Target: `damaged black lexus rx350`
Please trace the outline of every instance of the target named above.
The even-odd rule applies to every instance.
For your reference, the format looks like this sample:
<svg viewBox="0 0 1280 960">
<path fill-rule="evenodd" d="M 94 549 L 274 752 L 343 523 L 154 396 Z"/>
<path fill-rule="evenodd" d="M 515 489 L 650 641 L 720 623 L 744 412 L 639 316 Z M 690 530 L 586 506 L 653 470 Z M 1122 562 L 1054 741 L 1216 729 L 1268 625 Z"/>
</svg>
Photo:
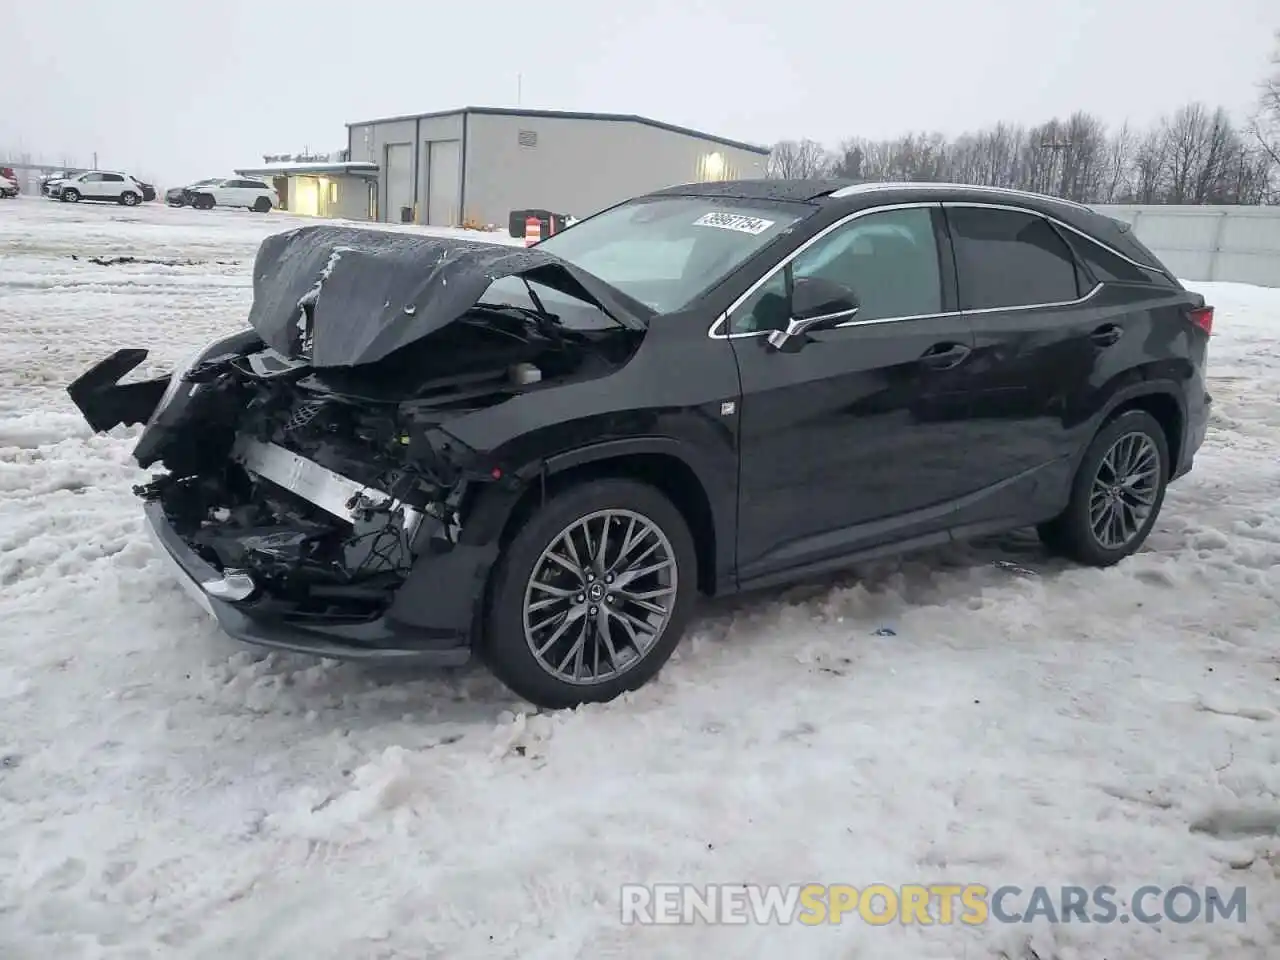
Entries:
<svg viewBox="0 0 1280 960">
<path fill-rule="evenodd" d="M 615 206 L 531 248 L 321 225 L 269 237 L 256 259 L 250 329 L 211 344 L 165 379 L 119 383 L 147 354 L 124 349 L 87 372 L 68 389 L 92 427 L 145 422 L 134 456 L 164 469 L 139 492 L 160 554 L 176 562 L 176 575 L 231 635 L 256 644 L 332 657 L 460 664 L 475 652 L 516 692 L 543 706 L 606 700 L 653 677 L 677 645 L 697 594 L 719 594 L 811 575 L 868 556 L 1033 524 L 1049 547 L 1104 567 L 1137 550 L 1152 528 L 1168 482 L 1188 472 L 1208 421 L 1204 366 L 1213 309 L 1185 289 L 1123 225 L 1074 204 L 1011 191 L 949 185 L 879 185 L 762 181 L 674 187 Z"/>
</svg>

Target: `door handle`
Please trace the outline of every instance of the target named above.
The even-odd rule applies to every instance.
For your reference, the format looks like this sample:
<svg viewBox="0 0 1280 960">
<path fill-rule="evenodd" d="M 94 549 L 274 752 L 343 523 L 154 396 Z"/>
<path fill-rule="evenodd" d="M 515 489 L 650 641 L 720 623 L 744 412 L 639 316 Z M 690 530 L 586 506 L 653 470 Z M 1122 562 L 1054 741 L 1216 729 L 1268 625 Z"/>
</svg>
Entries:
<svg viewBox="0 0 1280 960">
<path fill-rule="evenodd" d="M 1120 326 L 1113 324 L 1106 324 L 1094 330 L 1090 335 L 1090 340 L 1097 345 L 1105 347 L 1115 344 L 1119 340 L 1123 334 L 1123 330 Z"/>
<path fill-rule="evenodd" d="M 941 343 L 935 345 L 923 354 L 921 358 L 921 363 L 933 370 L 944 370 L 953 368 L 965 360 L 971 352 L 970 348 L 960 343 Z"/>
</svg>

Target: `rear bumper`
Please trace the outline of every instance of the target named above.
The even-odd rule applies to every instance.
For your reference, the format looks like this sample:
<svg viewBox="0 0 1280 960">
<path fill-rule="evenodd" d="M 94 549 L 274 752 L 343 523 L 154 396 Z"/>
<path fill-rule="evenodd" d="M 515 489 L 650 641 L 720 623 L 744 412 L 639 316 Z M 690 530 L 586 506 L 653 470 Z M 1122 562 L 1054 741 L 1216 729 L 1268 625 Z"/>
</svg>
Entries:
<svg viewBox="0 0 1280 960">
<path fill-rule="evenodd" d="M 385 616 L 366 623 L 309 623 L 304 626 L 280 620 L 279 610 L 272 610 L 270 603 L 249 601 L 233 602 L 210 595 L 209 588 L 223 581 L 222 574 L 194 553 L 171 527 L 159 502 L 145 504 L 145 527 L 161 559 L 169 566 L 171 574 L 190 596 L 214 618 L 224 632 L 239 641 L 267 648 L 304 653 L 332 659 L 388 662 L 441 667 L 462 665 L 470 660 L 469 631 L 437 630 L 400 623 Z"/>
<path fill-rule="evenodd" d="M 1185 475 L 1193 469 L 1195 455 L 1202 445 L 1206 436 L 1212 401 L 1211 397 L 1206 391 L 1202 403 L 1189 408 L 1180 458 L 1171 477 L 1171 482 Z"/>
</svg>

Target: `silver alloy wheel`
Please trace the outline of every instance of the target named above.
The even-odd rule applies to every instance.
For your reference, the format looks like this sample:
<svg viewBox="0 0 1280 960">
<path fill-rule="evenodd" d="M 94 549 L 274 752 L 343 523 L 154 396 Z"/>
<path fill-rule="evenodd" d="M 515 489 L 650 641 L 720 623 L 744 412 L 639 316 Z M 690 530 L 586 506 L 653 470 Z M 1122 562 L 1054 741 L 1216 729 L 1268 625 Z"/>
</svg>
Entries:
<svg viewBox="0 0 1280 960">
<path fill-rule="evenodd" d="M 1090 492 L 1089 512 L 1091 531 L 1097 543 L 1106 550 L 1121 549 L 1133 541 L 1142 529 L 1150 515 L 1159 492 L 1160 456 L 1155 444 L 1143 431 L 1124 434 L 1113 443 L 1099 465 Z"/>
<path fill-rule="evenodd" d="M 540 666 L 555 678 L 570 684 L 587 685 L 613 680 L 638 664 L 657 645 L 671 618 L 679 584 L 674 551 L 668 538 L 653 520 L 629 509 L 597 510 L 573 522 L 554 538 L 534 565 L 524 595 L 523 618 L 526 643 Z"/>
<path fill-rule="evenodd" d="M 122 198 L 124 204 L 128 206 L 135 205 L 138 201 L 138 196 L 130 192 L 126 192 Z"/>
</svg>

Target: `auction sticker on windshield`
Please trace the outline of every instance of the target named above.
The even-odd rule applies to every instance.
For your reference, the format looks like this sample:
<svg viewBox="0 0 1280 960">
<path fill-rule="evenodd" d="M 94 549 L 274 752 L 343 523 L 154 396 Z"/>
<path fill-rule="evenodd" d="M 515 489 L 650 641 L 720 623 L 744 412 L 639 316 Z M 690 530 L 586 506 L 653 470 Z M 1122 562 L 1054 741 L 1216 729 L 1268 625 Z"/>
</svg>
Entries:
<svg viewBox="0 0 1280 960">
<path fill-rule="evenodd" d="M 694 225 L 706 226 L 737 231 L 753 235 L 760 235 L 774 225 L 775 221 L 748 216 L 721 212 L 714 212 L 706 214 L 694 221 Z"/>
</svg>

